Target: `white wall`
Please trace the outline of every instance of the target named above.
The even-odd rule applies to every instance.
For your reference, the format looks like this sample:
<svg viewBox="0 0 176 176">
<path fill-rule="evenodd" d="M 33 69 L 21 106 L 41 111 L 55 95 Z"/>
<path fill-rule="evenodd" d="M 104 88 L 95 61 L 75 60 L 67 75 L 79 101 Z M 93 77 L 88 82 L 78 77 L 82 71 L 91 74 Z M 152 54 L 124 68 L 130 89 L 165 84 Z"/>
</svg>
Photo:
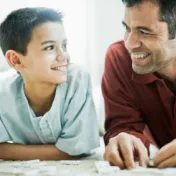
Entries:
<svg viewBox="0 0 176 176">
<path fill-rule="evenodd" d="M 124 27 L 123 29 L 122 23 L 124 11 L 124 6 L 121 1 L 122 0 L 87 0 L 90 2 L 91 1 L 93 9 L 89 9 L 90 16 L 89 21 L 92 21 L 92 25 L 88 32 L 92 34 L 91 38 L 91 42 L 89 42 L 90 48 L 90 52 L 92 71 L 92 80 L 94 88 L 93 90 L 93 94 L 97 113 L 100 132 L 102 134 L 104 134 L 104 117 L 105 119 L 104 110 L 104 101 L 102 95 L 101 88 L 101 84 L 102 76 L 104 69 L 104 63 L 106 51 L 110 44 L 119 40 L 123 39 L 124 31 Z"/>
<path fill-rule="evenodd" d="M 121 1 L 122 0 L 95 0 L 94 3 L 94 19 L 93 23 L 94 27 L 93 44 L 93 51 L 92 57 L 95 58 L 91 60 L 99 61 L 97 62 L 99 63 L 94 65 L 95 69 L 92 69 L 97 73 L 93 74 L 95 75 L 94 82 L 98 84 L 100 84 L 103 70 L 104 68 L 104 60 L 107 49 L 111 43 L 123 39 L 124 31 L 122 24 L 124 10 L 124 6 Z"/>
</svg>

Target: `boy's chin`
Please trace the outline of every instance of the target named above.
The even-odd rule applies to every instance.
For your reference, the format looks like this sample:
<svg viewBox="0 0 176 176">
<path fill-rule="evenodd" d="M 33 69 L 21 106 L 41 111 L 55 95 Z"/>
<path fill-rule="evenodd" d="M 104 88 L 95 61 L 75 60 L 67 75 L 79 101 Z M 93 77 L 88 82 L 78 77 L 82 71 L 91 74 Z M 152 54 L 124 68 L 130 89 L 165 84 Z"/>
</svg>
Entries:
<svg viewBox="0 0 176 176">
<path fill-rule="evenodd" d="M 67 81 L 67 77 L 63 77 L 61 78 L 55 82 L 57 83 L 55 84 L 61 84 L 66 82 Z"/>
</svg>

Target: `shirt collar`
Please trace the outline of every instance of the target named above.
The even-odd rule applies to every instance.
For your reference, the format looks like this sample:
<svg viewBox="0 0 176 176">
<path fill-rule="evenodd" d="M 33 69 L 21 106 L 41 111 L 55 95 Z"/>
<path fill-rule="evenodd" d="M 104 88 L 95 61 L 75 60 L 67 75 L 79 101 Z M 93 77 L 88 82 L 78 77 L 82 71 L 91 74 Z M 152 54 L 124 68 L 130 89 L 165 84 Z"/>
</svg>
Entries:
<svg viewBox="0 0 176 176">
<path fill-rule="evenodd" d="M 140 83 L 145 84 L 151 83 L 157 80 L 159 80 L 159 79 L 154 73 L 142 74 L 141 75 L 136 73 L 137 72 L 132 71 L 132 80 Z"/>
</svg>

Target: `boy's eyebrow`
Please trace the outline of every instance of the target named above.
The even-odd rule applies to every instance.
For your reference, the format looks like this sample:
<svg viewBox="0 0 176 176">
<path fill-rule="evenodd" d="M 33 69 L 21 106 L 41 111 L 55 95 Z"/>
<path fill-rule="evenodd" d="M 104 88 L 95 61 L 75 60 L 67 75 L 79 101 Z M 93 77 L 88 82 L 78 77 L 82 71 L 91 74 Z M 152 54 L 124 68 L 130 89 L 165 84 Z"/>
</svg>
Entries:
<svg viewBox="0 0 176 176">
<path fill-rule="evenodd" d="M 49 41 L 45 41 L 40 44 L 43 45 L 44 45 L 48 43 L 56 43 L 56 41 L 52 40 L 47 40 Z M 64 39 L 63 42 L 67 42 L 67 39 Z"/>
<path fill-rule="evenodd" d="M 137 26 L 136 28 L 140 30 L 144 30 L 149 32 L 153 32 L 153 30 L 148 27 L 144 26 Z M 122 22 L 123 26 L 127 27 L 128 28 L 129 28 L 127 24 L 123 21 Z"/>
<path fill-rule="evenodd" d="M 47 40 L 49 41 L 45 41 L 40 44 L 43 45 L 49 43 L 55 43 L 57 41 L 51 40 Z"/>
</svg>

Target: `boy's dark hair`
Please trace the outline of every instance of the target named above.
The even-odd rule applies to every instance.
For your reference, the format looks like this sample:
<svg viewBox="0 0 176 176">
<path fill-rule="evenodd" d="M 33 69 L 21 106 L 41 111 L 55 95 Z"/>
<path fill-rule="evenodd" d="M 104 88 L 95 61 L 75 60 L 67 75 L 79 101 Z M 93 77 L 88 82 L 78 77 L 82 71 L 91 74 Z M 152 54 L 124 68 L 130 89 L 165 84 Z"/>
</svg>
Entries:
<svg viewBox="0 0 176 176">
<path fill-rule="evenodd" d="M 160 17 L 159 15 L 160 21 L 166 22 L 168 25 L 168 27 L 170 38 L 171 39 L 175 38 L 176 32 L 176 0 L 122 0 L 122 1 L 126 6 L 127 7 L 131 7 L 135 5 L 137 5 L 144 1 L 149 1 L 154 3 L 158 5 L 159 5 L 160 9 Z"/>
<path fill-rule="evenodd" d="M 24 55 L 26 55 L 27 50 L 27 46 L 31 39 L 33 29 L 39 25 L 46 22 L 58 22 L 62 23 L 62 19 L 63 17 L 62 13 L 56 11 L 52 9 L 48 8 L 40 7 L 36 7 L 38 8 L 22 8 L 14 11 L 9 14 L 1 24 L 0 27 L 0 45 L 3 53 L 5 56 L 6 51 L 11 50 L 9 49 L 14 50 Z"/>
</svg>

